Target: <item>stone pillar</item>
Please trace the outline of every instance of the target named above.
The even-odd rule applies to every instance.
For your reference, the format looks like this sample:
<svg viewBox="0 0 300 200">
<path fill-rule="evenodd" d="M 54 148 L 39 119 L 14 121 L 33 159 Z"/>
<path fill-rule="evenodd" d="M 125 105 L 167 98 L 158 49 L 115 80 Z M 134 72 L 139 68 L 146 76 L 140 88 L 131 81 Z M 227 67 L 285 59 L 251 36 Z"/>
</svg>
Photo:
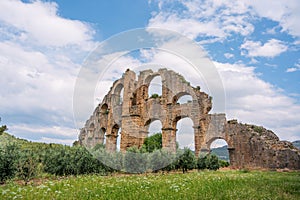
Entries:
<svg viewBox="0 0 300 200">
<path fill-rule="evenodd" d="M 195 153 L 196 157 L 198 157 L 201 150 L 201 146 L 202 148 L 204 144 L 204 136 L 202 132 L 201 131 L 201 127 L 199 126 L 193 126 L 194 131 L 194 135 L 195 149 Z"/>
<path fill-rule="evenodd" d="M 132 115 L 128 116 L 122 116 L 122 131 L 121 135 L 122 135 L 120 148 L 121 152 L 125 152 L 128 147 L 134 146 L 139 147 L 140 143 L 140 140 L 141 136 L 139 135 L 141 126 L 140 125 L 141 123 L 140 116 L 136 115 Z"/>
<path fill-rule="evenodd" d="M 147 138 L 149 133 L 149 131 L 146 131 L 142 130 L 140 131 L 139 132 L 139 147 L 138 145 L 139 149 L 144 143 L 145 138 Z"/>
<path fill-rule="evenodd" d="M 162 145 L 163 149 L 167 149 L 165 150 L 175 153 L 176 151 L 176 133 L 177 129 L 171 128 L 162 128 Z"/>
<path fill-rule="evenodd" d="M 117 135 L 109 134 L 107 135 L 106 136 L 106 147 L 105 145 L 106 151 L 111 153 L 116 151 L 116 147 L 117 137 L 118 137 Z"/>
</svg>

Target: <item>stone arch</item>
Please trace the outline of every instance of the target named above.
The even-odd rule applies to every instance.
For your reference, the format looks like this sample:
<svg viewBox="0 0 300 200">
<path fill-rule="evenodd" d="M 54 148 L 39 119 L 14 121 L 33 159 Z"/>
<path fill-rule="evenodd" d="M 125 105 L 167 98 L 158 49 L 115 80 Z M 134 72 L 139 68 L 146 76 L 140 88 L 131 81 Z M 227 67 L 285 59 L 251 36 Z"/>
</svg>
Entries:
<svg viewBox="0 0 300 200">
<path fill-rule="evenodd" d="M 196 94 L 194 92 L 186 91 L 183 91 L 179 92 L 173 96 L 172 101 L 173 104 L 176 104 L 181 97 L 186 96 L 186 95 L 191 96 L 192 100 L 193 101 L 197 100 Z"/>
<path fill-rule="evenodd" d="M 150 82 L 147 84 L 148 88 L 148 97 L 150 97 L 154 94 L 158 94 L 158 96 L 162 96 L 162 89 L 163 91 L 162 82 L 162 78 L 159 74 L 154 76 L 153 76 Z M 159 79 L 159 83 L 155 83 L 155 79 Z"/>
<path fill-rule="evenodd" d="M 228 152 L 224 152 L 224 154 L 228 154 L 228 158 L 227 156 L 225 157 L 220 156 L 216 155 L 220 158 L 219 159 L 227 161 L 230 163 L 231 163 L 231 158 L 233 158 L 234 151 L 233 151 L 234 149 L 230 147 L 229 143 L 230 142 L 225 139 L 226 138 L 220 137 L 214 137 L 210 139 L 206 144 L 206 145 L 208 149 L 209 150 L 205 153 L 211 153 L 212 151 L 212 145 L 211 147 L 212 143 L 213 143 L 218 140 L 222 140 L 225 141 L 225 142 L 227 146 L 227 150 L 226 151 Z"/>
<path fill-rule="evenodd" d="M 178 99 L 176 103 L 179 104 L 183 104 L 192 103 L 193 101 L 193 97 L 191 95 L 187 94 L 185 95 L 184 95 L 179 98 Z"/>
<path fill-rule="evenodd" d="M 121 105 L 123 101 L 124 96 L 123 91 L 124 93 L 124 85 L 122 83 L 118 83 L 114 88 L 113 93 L 113 95 L 112 93 L 114 99 L 113 100 L 113 105 Z"/>
<path fill-rule="evenodd" d="M 211 147 L 211 145 L 214 141 L 219 139 L 224 140 L 227 144 L 228 145 L 229 144 L 227 140 L 226 142 L 226 139 L 223 137 L 217 136 L 219 137 L 214 137 L 210 139 L 206 142 L 206 145 L 209 151 Z"/>
<path fill-rule="evenodd" d="M 100 113 L 106 115 L 104 114 L 108 114 L 108 105 L 109 104 L 105 103 L 101 105 L 100 109 Z"/>
<path fill-rule="evenodd" d="M 115 152 L 116 150 L 117 140 L 119 128 L 120 128 L 118 124 L 114 124 L 111 128 L 111 132 L 106 134 L 106 150 L 109 152 Z"/>
<path fill-rule="evenodd" d="M 118 124 L 115 124 L 112 128 L 112 130 L 111 134 L 113 135 L 117 135 L 119 128 L 120 128 Z"/>
<path fill-rule="evenodd" d="M 149 75 L 145 78 L 144 84 L 149 86 L 150 83 L 155 77 L 160 76 L 161 76 L 161 74 L 157 72 L 155 73 L 153 73 Z"/>
<path fill-rule="evenodd" d="M 90 123 L 89 127 L 90 129 L 94 129 L 95 127 L 94 123 L 92 123 L 94 122 Z"/>
<path fill-rule="evenodd" d="M 146 132 L 148 132 L 149 135 L 149 129 L 152 123 L 155 122 L 160 122 L 160 124 L 161 130 L 160 128 L 159 132 L 162 132 L 161 128 L 162 130 L 163 125 L 162 121 L 158 118 L 150 118 L 152 119 L 148 119 L 145 123 L 144 125 Z"/>
</svg>

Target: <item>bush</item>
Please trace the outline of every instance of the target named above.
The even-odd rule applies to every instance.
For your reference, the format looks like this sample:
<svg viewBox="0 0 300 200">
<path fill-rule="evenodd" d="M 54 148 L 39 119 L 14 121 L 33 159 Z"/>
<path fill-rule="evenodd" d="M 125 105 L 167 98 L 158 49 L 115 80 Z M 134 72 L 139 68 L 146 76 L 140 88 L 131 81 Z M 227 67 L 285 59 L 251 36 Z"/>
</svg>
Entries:
<svg viewBox="0 0 300 200">
<path fill-rule="evenodd" d="M 155 93 L 153 94 L 152 94 L 150 98 L 154 98 L 155 99 L 161 97 L 157 94 Z"/>
<path fill-rule="evenodd" d="M 19 154 L 18 147 L 14 144 L 9 144 L 2 148 L 4 149 L 0 148 L 0 184 L 5 183 L 5 181 L 14 177 L 17 171 L 17 162 L 19 158 Z"/>
<path fill-rule="evenodd" d="M 219 160 L 217 156 L 213 154 L 211 154 L 213 155 L 209 154 L 206 159 L 206 165 L 207 169 L 212 170 L 218 170 L 219 168 Z"/>
<path fill-rule="evenodd" d="M 46 151 L 43 163 L 44 165 L 45 172 L 61 176 L 66 175 L 76 175 L 80 174 L 99 173 L 103 173 L 105 170 L 105 168 L 100 161 L 94 158 L 90 153 L 90 152 L 83 147 L 73 147 L 61 146 L 63 147 L 50 148 Z"/>
<path fill-rule="evenodd" d="M 127 150 L 124 157 L 124 165 L 126 172 L 131 173 L 142 173 L 146 172 L 147 168 L 147 160 L 148 154 L 146 153 L 141 153 L 137 147 L 131 147 L 127 149 Z"/>
<path fill-rule="evenodd" d="M 28 182 L 34 177 L 38 174 L 38 164 L 39 166 L 38 157 L 32 152 L 34 151 L 27 150 L 20 152 L 20 158 L 18 159 L 17 168 L 17 173 L 18 177 L 25 181 L 26 186 Z"/>
<path fill-rule="evenodd" d="M 197 168 L 198 170 L 202 170 L 207 168 L 206 163 L 206 159 L 207 157 L 206 156 L 202 156 L 200 155 L 197 160 Z"/>
<path fill-rule="evenodd" d="M 230 165 L 229 162 L 228 162 L 224 160 L 219 160 L 219 166 L 220 168 L 227 167 Z"/>
<path fill-rule="evenodd" d="M 177 165 L 178 168 L 182 169 L 183 174 L 184 173 L 191 169 L 194 169 L 196 165 L 196 161 L 194 153 L 188 148 L 184 148 L 183 153 L 179 151 L 179 157 Z"/>
</svg>

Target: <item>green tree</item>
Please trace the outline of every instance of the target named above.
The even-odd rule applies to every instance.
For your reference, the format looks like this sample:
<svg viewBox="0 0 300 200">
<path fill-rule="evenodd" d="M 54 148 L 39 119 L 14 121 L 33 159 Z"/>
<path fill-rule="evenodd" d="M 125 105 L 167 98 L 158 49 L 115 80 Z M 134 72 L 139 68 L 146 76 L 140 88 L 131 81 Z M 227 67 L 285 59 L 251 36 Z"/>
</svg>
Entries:
<svg viewBox="0 0 300 200">
<path fill-rule="evenodd" d="M 150 153 L 156 150 L 162 149 L 162 135 L 161 133 L 157 133 L 149 137 L 145 138 L 142 148 L 145 151 Z"/>
<path fill-rule="evenodd" d="M 230 165 L 228 161 L 223 160 L 219 159 L 219 166 L 220 168 L 227 167 Z"/>
<path fill-rule="evenodd" d="M 4 131 L 8 130 L 7 129 L 7 126 L 6 125 L 2 125 L 0 128 L 0 135 L 2 135 Z M 1 123 L 1 119 L 0 117 L 0 121 Z"/>
<path fill-rule="evenodd" d="M 179 152 L 178 167 L 181 168 L 183 173 L 184 173 L 191 169 L 194 169 L 196 164 L 196 159 L 194 153 L 188 148 L 184 148 L 183 153 Z"/>
<path fill-rule="evenodd" d="M 0 148 L 0 183 L 4 183 L 5 181 L 14 177 L 17 171 L 17 162 L 19 158 L 19 149 L 16 144 L 9 144 L 2 148 L 4 149 Z"/>
<path fill-rule="evenodd" d="M 200 155 L 197 160 L 197 168 L 198 170 L 202 170 L 207 168 L 206 163 L 206 161 L 207 157 L 202 155 Z"/>
<path fill-rule="evenodd" d="M 206 165 L 207 169 L 212 170 L 218 170 L 219 168 L 219 161 L 218 157 L 214 154 L 209 154 L 206 159 Z"/>
</svg>

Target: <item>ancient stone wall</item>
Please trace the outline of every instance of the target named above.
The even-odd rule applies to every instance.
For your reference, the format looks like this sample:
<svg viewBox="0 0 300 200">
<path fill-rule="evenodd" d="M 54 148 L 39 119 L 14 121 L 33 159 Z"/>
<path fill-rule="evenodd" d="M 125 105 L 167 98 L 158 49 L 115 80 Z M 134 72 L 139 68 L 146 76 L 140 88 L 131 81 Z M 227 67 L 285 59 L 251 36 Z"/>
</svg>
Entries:
<svg viewBox="0 0 300 200">
<path fill-rule="evenodd" d="M 111 152 L 116 151 L 117 138 L 121 137 L 120 151 L 124 152 L 129 147 L 134 146 L 141 147 L 145 138 L 148 136 L 150 123 L 156 120 L 160 120 L 162 127 L 162 144 L 165 149 L 176 152 L 176 127 L 177 123 L 180 119 L 188 117 L 193 121 L 195 152 L 197 156 L 201 152 L 209 152 L 211 143 L 217 139 L 224 139 L 228 144 L 231 166 L 235 168 L 251 167 L 276 168 L 285 168 L 300 169 L 300 153 L 290 142 L 281 142 L 275 134 L 263 128 L 252 125 L 243 125 L 234 120 L 227 122 L 225 114 L 208 114 L 212 107 L 211 97 L 200 90 L 200 87 L 193 87 L 185 80 L 183 76 L 170 70 L 165 69 L 161 69 L 156 72 L 149 70 L 141 71 L 137 78 L 135 72 L 127 70 L 119 80 L 116 80 L 108 93 L 103 100 L 95 109 L 92 115 L 81 130 L 79 137 L 80 144 L 88 147 L 92 147 L 99 143 L 105 143 L 107 151 Z M 149 84 L 155 76 L 160 76 L 162 81 L 162 95 L 157 97 L 152 97 L 148 95 Z M 184 95 L 191 95 L 192 101 L 181 104 L 177 101 Z M 123 96 L 120 95 L 123 88 Z"/>
</svg>

